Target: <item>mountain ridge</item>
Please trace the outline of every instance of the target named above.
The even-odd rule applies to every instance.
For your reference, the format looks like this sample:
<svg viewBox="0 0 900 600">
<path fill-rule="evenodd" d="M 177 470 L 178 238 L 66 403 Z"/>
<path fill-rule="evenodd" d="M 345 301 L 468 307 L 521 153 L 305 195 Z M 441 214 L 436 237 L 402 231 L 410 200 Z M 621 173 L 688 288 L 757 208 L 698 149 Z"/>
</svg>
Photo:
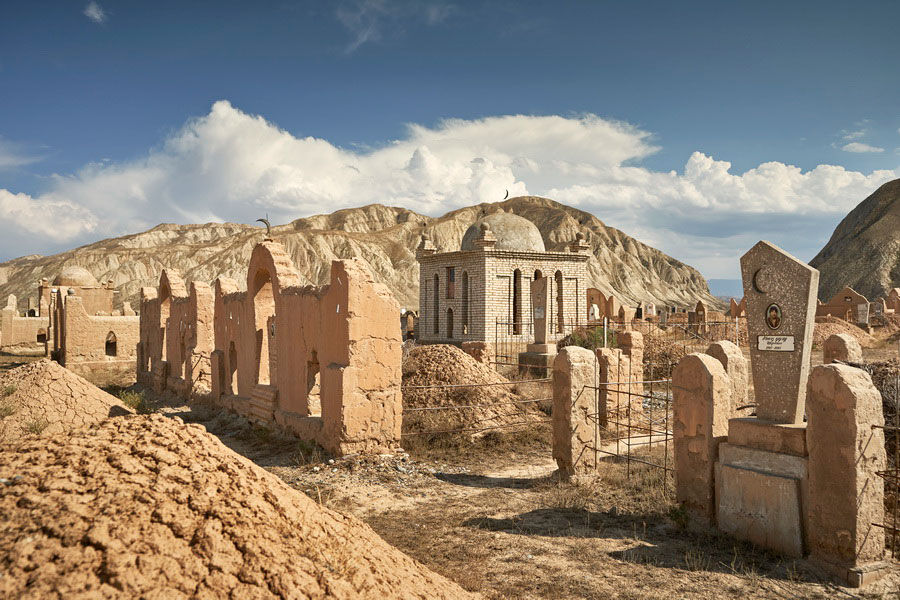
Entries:
<svg viewBox="0 0 900 600">
<path fill-rule="evenodd" d="M 900 286 L 900 178 L 884 184 L 855 207 L 837 226 L 828 242 L 809 264 L 820 271 L 819 299 L 827 301 L 845 286 L 850 286 L 873 302 L 878 296 L 886 296 L 891 288 Z"/>
<path fill-rule="evenodd" d="M 404 307 L 418 310 L 418 267 L 414 252 L 423 233 L 428 234 L 440 252 L 458 250 L 465 230 L 481 217 L 503 209 L 533 221 L 540 231 L 548 250 L 563 250 L 580 231 L 592 248 L 588 266 L 588 285 L 616 295 L 629 304 L 644 301 L 689 307 L 701 298 L 715 306 L 722 304 L 710 294 L 706 281 L 697 270 L 605 224 L 594 215 L 545 198 L 524 195 L 497 203 L 487 203 L 459 208 L 439 217 L 429 217 L 405 208 L 375 204 L 300 218 L 271 228 L 272 237 L 286 247 L 304 283 L 321 285 L 328 282 L 331 260 L 358 257 L 368 264 L 376 278 L 386 284 Z M 37 282 L 44 276 L 52 280 L 65 264 L 86 267 L 100 281 L 112 279 L 122 299 L 135 306 L 141 286 L 156 286 L 162 268 L 174 268 L 187 280 L 212 281 L 222 275 L 243 283 L 252 247 L 264 237 L 265 228 L 237 223 L 215 223 L 182 225 L 162 223 L 146 231 L 103 240 L 50 256 L 21 257 L 0 264 L 0 297 L 15 293 L 21 302 L 35 294 Z"/>
</svg>

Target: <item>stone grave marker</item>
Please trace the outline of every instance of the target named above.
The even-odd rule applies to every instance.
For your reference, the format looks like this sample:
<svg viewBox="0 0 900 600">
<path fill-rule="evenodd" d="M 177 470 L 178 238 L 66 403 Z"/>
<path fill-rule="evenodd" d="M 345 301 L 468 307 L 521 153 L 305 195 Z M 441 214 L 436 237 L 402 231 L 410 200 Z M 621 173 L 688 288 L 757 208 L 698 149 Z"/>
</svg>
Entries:
<svg viewBox="0 0 900 600">
<path fill-rule="evenodd" d="M 801 423 L 804 413 L 819 275 L 818 271 L 768 242 L 760 241 L 740 259 L 746 303 L 752 373 L 757 403 L 757 418 L 779 423 Z"/>
</svg>

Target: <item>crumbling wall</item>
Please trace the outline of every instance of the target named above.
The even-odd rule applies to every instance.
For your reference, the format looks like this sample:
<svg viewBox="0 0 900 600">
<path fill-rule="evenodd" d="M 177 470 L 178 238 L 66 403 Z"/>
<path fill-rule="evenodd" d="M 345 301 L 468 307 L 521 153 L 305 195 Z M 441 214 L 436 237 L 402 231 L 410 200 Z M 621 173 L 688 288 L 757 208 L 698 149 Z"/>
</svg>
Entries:
<svg viewBox="0 0 900 600">
<path fill-rule="evenodd" d="M 69 295 L 64 298 L 63 313 L 60 329 L 62 333 L 62 342 L 58 358 L 61 364 L 77 374 L 97 385 L 114 383 L 125 384 L 133 381 L 137 356 L 137 347 L 140 337 L 140 317 L 130 316 L 91 316 L 85 310 L 82 298 Z"/>
<path fill-rule="evenodd" d="M 15 295 L 9 295 L 7 302 L 7 306 L 0 310 L 0 349 L 21 344 L 31 344 L 40 342 L 39 336 L 46 336 L 49 325 L 49 320 L 46 316 L 34 317 L 24 317 L 19 315 L 16 304 L 16 299 Z"/>
</svg>

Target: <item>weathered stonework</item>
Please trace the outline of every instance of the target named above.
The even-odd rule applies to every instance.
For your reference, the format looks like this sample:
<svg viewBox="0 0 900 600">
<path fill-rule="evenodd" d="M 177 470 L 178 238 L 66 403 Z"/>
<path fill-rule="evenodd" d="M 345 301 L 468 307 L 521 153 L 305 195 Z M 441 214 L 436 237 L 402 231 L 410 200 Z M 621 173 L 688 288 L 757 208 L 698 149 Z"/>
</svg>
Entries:
<svg viewBox="0 0 900 600">
<path fill-rule="evenodd" d="M 555 359 L 553 367 L 553 394 L 552 425 L 553 435 L 552 454 L 557 464 L 561 478 L 570 478 L 581 472 L 598 468 L 597 455 L 593 450 L 600 441 L 598 419 L 592 416 L 597 410 L 595 393 L 593 389 L 597 367 L 597 358 L 592 351 L 581 347 L 569 346 L 560 350 Z"/>
<path fill-rule="evenodd" d="M 733 386 L 721 362 L 707 354 L 692 354 L 683 358 L 676 367 L 672 374 L 676 500 L 703 523 L 714 523 L 716 516 L 714 466 L 718 458 L 719 445 L 727 439 L 728 419 L 734 416 L 734 405 L 731 397 Z"/>
<path fill-rule="evenodd" d="M 740 348 L 732 342 L 724 340 L 710 344 L 705 353 L 715 358 L 721 362 L 727 373 L 732 385 L 732 401 L 735 407 L 747 405 L 748 397 L 749 375 L 749 365 Z"/>
<path fill-rule="evenodd" d="M 833 334 L 827 338 L 823 346 L 824 364 L 829 364 L 837 360 L 843 362 L 851 362 L 858 363 L 862 361 L 862 349 L 857 339 L 848 334 Z"/>
<path fill-rule="evenodd" d="M 809 534 L 811 557 L 849 584 L 856 586 L 864 585 L 883 573 L 884 530 L 874 524 L 884 523 L 884 482 L 876 473 L 885 469 L 886 461 L 883 430 L 882 398 L 866 372 L 846 365 L 821 365 L 814 369 L 809 380 L 808 425 L 810 502 L 808 510 L 810 527 Z"/>
</svg>

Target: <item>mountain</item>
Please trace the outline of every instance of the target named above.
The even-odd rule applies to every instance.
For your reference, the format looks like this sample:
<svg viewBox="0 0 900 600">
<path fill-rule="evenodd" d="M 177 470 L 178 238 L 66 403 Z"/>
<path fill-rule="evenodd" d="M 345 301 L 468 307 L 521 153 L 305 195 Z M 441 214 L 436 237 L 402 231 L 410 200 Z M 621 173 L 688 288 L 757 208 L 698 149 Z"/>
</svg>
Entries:
<svg viewBox="0 0 900 600">
<path fill-rule="evenodd" d="M 890 288 L 900 286 L 900 179 L 884 184 L 852 210 L 839 224 L 828 242 L 809 264 L 820 271 L 819 298 L 826 302 L 842 288 L 848 285 L 872 301 L 881 296 L 886 296 Z"/>
<path fill-rule="evenodd" d="M 372 205 L 303 218 L 272 228 L 272 237 L 287 248 L 305 283 L 321 285 L 328 281 L 331 260 L 357 256 L 368 264 L 377 279 L 386 284 L 404 307 L 418 309 L 418 266 L 414 253 L 422 234 L 427 233 L 440 251 L 458 250 L 465 230 L 484 215 L 503 210 L 525 217 L 535 223 L 543 237 L 547 250 L 562 250 L 581 231 L 593 250 L 588 264 L 589 284 L 632 304 L 641 301 L 692 307 L 700 297 L 715 306 L 722 304 L 710 295 L 706 282 L 698 271 L 608 226 L 592 215 L 545 198 L 529 196 L 463 208 L 434 219 L 403 208 Z M 131 301 L 135 309 L 141 286 L 156 286 L 163 267 L 176 268 L 186 280 L 212 281 L 222 275 L 244 282 L 251 248 L 264 237 L 264 228 L 234 223 L 212 223 L 198 225 L 161 224 L 145 232 L 101 241 L 52 256 L 31 256 L 19 258 L 0 264 L 0 299 L 15 293 L 23 308 L 26 297 L 35 295 L 37 282 L 44 276 L 52 280 L 65 264 L 86 267 L 100 282 L 112 279 L 123 300 Z"/>
</svg>

